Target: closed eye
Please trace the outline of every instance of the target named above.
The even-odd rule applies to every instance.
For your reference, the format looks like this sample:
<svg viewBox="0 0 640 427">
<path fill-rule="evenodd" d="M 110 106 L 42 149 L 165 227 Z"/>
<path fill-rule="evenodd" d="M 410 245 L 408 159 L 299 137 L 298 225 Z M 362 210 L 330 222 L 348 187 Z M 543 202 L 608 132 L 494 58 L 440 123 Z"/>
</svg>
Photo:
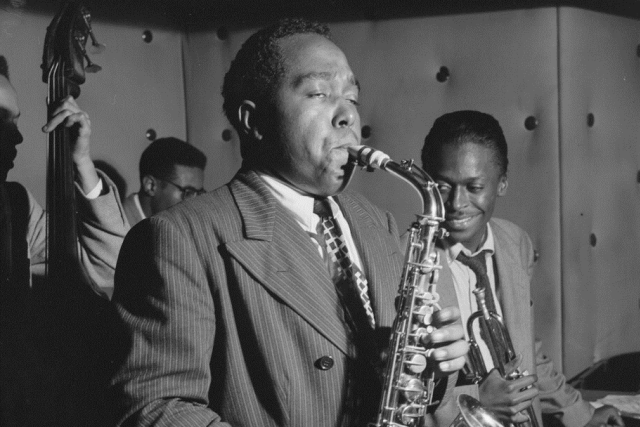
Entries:
<svg viewBox="0 0 640 427">
<path fill-rule="evenodd" d="M 448 192 L 452 189 L 451 188 L 448 184 L 444 183 L 437 183 L 438 188 L 440 192 Z"/>
</svg>

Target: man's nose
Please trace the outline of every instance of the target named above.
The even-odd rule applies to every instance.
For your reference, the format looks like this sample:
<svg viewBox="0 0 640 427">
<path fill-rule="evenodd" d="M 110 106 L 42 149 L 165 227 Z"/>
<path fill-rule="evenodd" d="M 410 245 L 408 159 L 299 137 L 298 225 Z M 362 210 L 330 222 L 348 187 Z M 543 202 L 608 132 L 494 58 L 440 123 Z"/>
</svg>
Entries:
<svg viewBox="0 0 640 427">
<path fill-rule="evenodd" d="M 451 189 L 449 195 L 448 202 L 452 209 L 456 211 L 466 206 L 468 202 L 467 194 L 465 190 L 461 188 L 455 187 Z"/>
<path fill-rule="evenodd" d="M 347 101 L 341 101 L 337 107 L 332 121 L 333 126 L 338 128 L 349 127 L 353 126 L 359 116 L 355 105 Z"/>
</svg>

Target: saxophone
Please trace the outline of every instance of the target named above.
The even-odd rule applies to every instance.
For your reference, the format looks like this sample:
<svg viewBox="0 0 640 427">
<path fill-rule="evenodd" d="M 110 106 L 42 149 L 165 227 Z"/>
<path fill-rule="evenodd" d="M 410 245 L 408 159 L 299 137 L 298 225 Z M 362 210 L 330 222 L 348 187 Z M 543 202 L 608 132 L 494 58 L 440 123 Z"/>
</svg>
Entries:
<svg viewBox="0 0 640 427">
<path fill-rule="evenodd" d="M 377 419 L 370 427 L 416 427 L 422 425 L 429 407 L 440 402 L 433 402 L 433 393 L 435 384 L 434 373 L 426 364 L 431 351 L 423 343 L 425 338 L 436 330 L 432 323 L 432 316 L 440 308 L 437 287 L 440 265 L 439 254 L 435 249 L 436 239 L 443 238 L 447 232 L 438 226 L 444 219 L 444 204 L 436 184 L 430 176 L 410 160 L 404 160 L 398 163 L 381 151 L 362 145 L 348 147 L 349 154 L 356 164 L 369 170 L 382 169 L 410 184 L 418 193 L 421 198 L 423 209 L 409 228 L 403 271 L 396 301 L 397 316 L 394 321 L 389 342 L 389 349 Z M 482 408 L 474 398 L 466 395 L 459 395 L 458 402 L 461 412 L 451 426 L 465 426 L 480 427 L 501 426 L 494 416 Z"/>
</svg>

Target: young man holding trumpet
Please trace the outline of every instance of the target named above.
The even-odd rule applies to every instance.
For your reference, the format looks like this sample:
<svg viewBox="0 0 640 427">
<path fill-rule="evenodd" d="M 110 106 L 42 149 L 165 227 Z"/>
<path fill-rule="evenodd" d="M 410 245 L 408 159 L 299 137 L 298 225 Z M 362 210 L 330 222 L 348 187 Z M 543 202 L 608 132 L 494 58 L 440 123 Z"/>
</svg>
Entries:
<svg viewBox="0 0 640 427">
<path fill-rule="evenodd" d="M 565 382 L 565 377 L 556 371 L 551 360 L 542 354 L 539 342 L 534 342 L 530 292 L 530 281 L 534 263 L 532 242 L 526 232 L 511 222 L 492 217 L 497 198 L 505 195 L 508 187 L 507 174 L 508 157 L 506 140 L 498 121 L 490 115 L 475 111 L 456 111 L 439 117 L 426 137 L 422 153 L 423 167 L 438 184 L 445 204 L 446 216 L 442 225 L 449 233 L 443 244 L 443 269 L 440 282 L 445 286 L 452 283 L 455 288 L 463 324 L 472 316 L 484 318 L 489 310 L 501 316 L 511 338 L 513 352 L 502 363 L 487 345 L 481 344 L 476 364 L 472 362 L 473 342 L 467 365 L 468 377 L 477 383 L 479 399 L 483 407 L 496 413 L 503 422 L 531 426 L 542 425 L 541 413 L 566 426 L 624 425 L 619 413 L 614 407 L 604 406 L 595 410 L 581 397 L 580 393 Z M 501 335 L 495 318 L 480 326 L 481 332 L 471 339 L 479 341 L 490 335 L 493 323 L 493 335 Z M 504 372 L 511 373 L 517 369 L 516 379 L 504 379 Z M 483 316 L 473 314 L 482 311 L 483 303 L 488 309 Z M 483 297 L 480 301 L 476 288 L 483 288 Z M 492 349 L 499 354 L 506 352 L 496 346 Z"/>
</svg>

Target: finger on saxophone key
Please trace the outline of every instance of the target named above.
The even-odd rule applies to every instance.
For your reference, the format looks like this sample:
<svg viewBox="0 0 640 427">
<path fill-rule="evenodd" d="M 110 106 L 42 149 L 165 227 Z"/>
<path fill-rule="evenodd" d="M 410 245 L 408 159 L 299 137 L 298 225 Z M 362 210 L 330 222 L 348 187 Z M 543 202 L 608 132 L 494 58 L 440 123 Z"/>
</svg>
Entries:
<svg viewBox="0 0 640 427">
<path fill-rule="evenodd" d="M 464 339 L 464 331 L 461 324 L 452 324 L 450 325 L 444 326 L 434 330 L 421 336 L 421 342 L 425 345 L 432 345 L 434 346 L 442 344 L 446 344 L 455 341 L 459 340 Z"/>
<path fill-rule="evenodd" d="M 439 327 L 457 322 L 460 318 L 460 312 L 458 308 L 454 306 L 449 306 L 435 312 L 433 315 L 432 321 L 434 326 Z"/>
<path fill-rule="evenodd" d="M 468 351 L 468 344 L 465 340 L 459 339 L 438 347 L 429 350 L 427 354 L 428 356 L 430 366 L 433 366 L 436 373 L 441 373 L 448 374 L 463 368 L 465 361 L 465 356 Z"/>
</svg>

